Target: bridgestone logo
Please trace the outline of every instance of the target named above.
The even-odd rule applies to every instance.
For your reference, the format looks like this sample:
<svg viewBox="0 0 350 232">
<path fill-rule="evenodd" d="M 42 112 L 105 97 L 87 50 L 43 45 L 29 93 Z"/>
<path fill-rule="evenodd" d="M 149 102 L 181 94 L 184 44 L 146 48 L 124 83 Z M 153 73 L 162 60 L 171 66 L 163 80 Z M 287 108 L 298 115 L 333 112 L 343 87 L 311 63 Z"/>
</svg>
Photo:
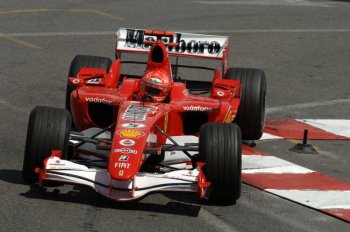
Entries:
<svg viewBox="0 0 350 232">
<path fill-rule="evenodd" d="M 182 108 L 186 111 L 198 111 L 205 112 L 209 112 L 213 111 L 213 109 L 208 107 L 196 106 L 185 106 Z"/>
<path fill-rule="evenodd" d="M 119 152 L 120 153 L 137 154 L 137 150 L 129 149 L 131 148 L 118 148 L 114 150 L 115 153 Z"/>
<path fill-rule="evenodd" d="M 90 98 L 86 97 L 86 102 L 99 103 L 107 104 L 111 104 L 113 102 L 110 100 L 108 100 L 104 98 L 100 99 L 102 98 Z"/>
</svg>

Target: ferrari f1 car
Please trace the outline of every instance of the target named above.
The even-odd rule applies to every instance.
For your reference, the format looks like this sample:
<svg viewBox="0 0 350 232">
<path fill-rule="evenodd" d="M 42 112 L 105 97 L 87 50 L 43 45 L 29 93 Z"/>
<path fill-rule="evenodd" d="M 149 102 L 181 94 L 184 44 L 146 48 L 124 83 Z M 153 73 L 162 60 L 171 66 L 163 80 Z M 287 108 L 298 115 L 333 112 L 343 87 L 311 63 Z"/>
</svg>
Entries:
<svg viewBox="0 0 350 232">
<path fill-rule="evenodd" d="M 31 111 L 28 128 L 23 167 L 23 178 L 28 182 L 43 185 L 48 182 L 55 182 L 84 185 L 91 187 L 104 196 L 119 201 L 137 200 L 151 192 L 172 191 L 197 192 L 201 198 L 222 203 L 234 204 L 241 194 L 241 148 L 242 140 L 257 140 L 263 135 L 266 84 L 264 71 L 258 69 L 236 68 L 228 68 L 228 37 L 185 33 L 121 28 L 117 31 L 116 59 L 112 62 L 109 58 L 83 55 L 77 55 L 72 61 L 69 72 L 66 96 L 66 109 L 38 106 Z M 194 57 L 221 61 L 221 68 L 211 68 L 177 64 L 178 57 Z M 200 77 L 182 78 L 176 73 L 179 68 L 203 69 L 213 72 L 213 79 L 207 82 Z M 121 66 L 126 63 L 145 66 L 143 74 L 139 76 L 122 73 Z M 126 53 L 148 53 L 148 62 L 122 61 L 121 54 Z"/>
</svg>

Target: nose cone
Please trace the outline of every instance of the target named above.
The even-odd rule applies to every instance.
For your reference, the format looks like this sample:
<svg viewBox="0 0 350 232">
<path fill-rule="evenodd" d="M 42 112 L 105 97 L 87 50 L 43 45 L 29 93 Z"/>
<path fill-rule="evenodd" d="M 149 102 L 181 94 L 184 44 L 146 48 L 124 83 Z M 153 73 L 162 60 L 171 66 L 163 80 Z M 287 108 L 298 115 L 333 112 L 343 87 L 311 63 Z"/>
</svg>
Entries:
<svg viewBox="0 0 350 232">
<path fill-rule="evenodd" d="M 129 180 L 133 178 L 137 174 L 142 163 L 143 153 L 146 141 L 146 134 L 144 131 L 137 129 L 118 129 L 115 134 L 115 138 L 113 142 L 109 163 L 109 173 L 113 179 L 122 180 Z"/>
</svg>

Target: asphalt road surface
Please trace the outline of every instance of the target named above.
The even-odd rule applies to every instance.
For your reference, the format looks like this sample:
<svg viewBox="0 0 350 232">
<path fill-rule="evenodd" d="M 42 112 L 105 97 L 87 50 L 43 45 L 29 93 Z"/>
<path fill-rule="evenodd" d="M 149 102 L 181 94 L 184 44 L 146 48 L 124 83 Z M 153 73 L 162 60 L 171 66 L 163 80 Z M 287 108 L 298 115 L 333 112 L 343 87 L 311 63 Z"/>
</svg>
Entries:
<svg viewBox="0 0 350 232">
<path fill-rule="evenodd" d="M 120 204 L 103 198 L 90 189 L 82 187 L 65 186 L 43 190 L 33 186 L 24 185 L 21 180 L 21 170 L 29 111 L 36 105 L 64 107 L 66 78 L 71 59 L 77 54 L 87 54 L 114 57 L 115 31 L 120 27 L 173 30 L 230 36 L 230 65 L 265 69 L 268 78 L 267 118 L 311 118 L 350 119 L 350 3 L 346 1 L 260 0 L 238 1 L 191 1 L 187 0 L 167 1 L 155 0 L 139 1 L 131 0 L 79 1 L 57 0 L 10 1 L 0 0 L 0 200 L 0 231 L 228 231 L 350 231 L 350 224 L 301 205 L 297 204 L 246 185 L 242 185 L 242 197 L 235 206 L 201 205 L 195 195 L 181 194 L 153 194 L 135 204 Z M 292 144 L 287 141 L 258 142 L 257 148 L 311 169 L 345 181 L 350 182 L 350 143 L 343 141 L 314 141 L 321 152 L 320 156 L 295 155 L 287 150 Z"/>
</svg>

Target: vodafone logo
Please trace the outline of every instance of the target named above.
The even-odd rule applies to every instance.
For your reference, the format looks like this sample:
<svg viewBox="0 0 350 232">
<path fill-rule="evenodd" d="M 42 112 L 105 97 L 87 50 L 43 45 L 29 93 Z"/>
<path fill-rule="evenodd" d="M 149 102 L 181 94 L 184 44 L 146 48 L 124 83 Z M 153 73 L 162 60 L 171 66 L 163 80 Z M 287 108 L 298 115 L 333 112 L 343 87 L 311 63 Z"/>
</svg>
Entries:
<svg viewBox="0 0 350 232">
<path fill-rule="evenodd" d="M 134 140 L 130 139 L 123 139 L 119 141 L 119 143 L 120 145 L 130 147 L 135 145 L 136 143 Z"/>
<path fill-rule="evenodd" d="M 113 102 L 110 100 L 108 100 L 104 98 L 100 99 L 102 98 L 96 98 L 98 97 L 94 98 L 90 98 L 86 97 L 86 102 L 99 103 L 107 104 L 111 104 Z"/>
<path fill-rule="evenodd" d="M 186 111 L 198 111 L 205 112 L 209 112 L 213 111 L 213 109 L 208 107 L 196 106 L 185 106 L 182 108 Z"/>
</svg>

